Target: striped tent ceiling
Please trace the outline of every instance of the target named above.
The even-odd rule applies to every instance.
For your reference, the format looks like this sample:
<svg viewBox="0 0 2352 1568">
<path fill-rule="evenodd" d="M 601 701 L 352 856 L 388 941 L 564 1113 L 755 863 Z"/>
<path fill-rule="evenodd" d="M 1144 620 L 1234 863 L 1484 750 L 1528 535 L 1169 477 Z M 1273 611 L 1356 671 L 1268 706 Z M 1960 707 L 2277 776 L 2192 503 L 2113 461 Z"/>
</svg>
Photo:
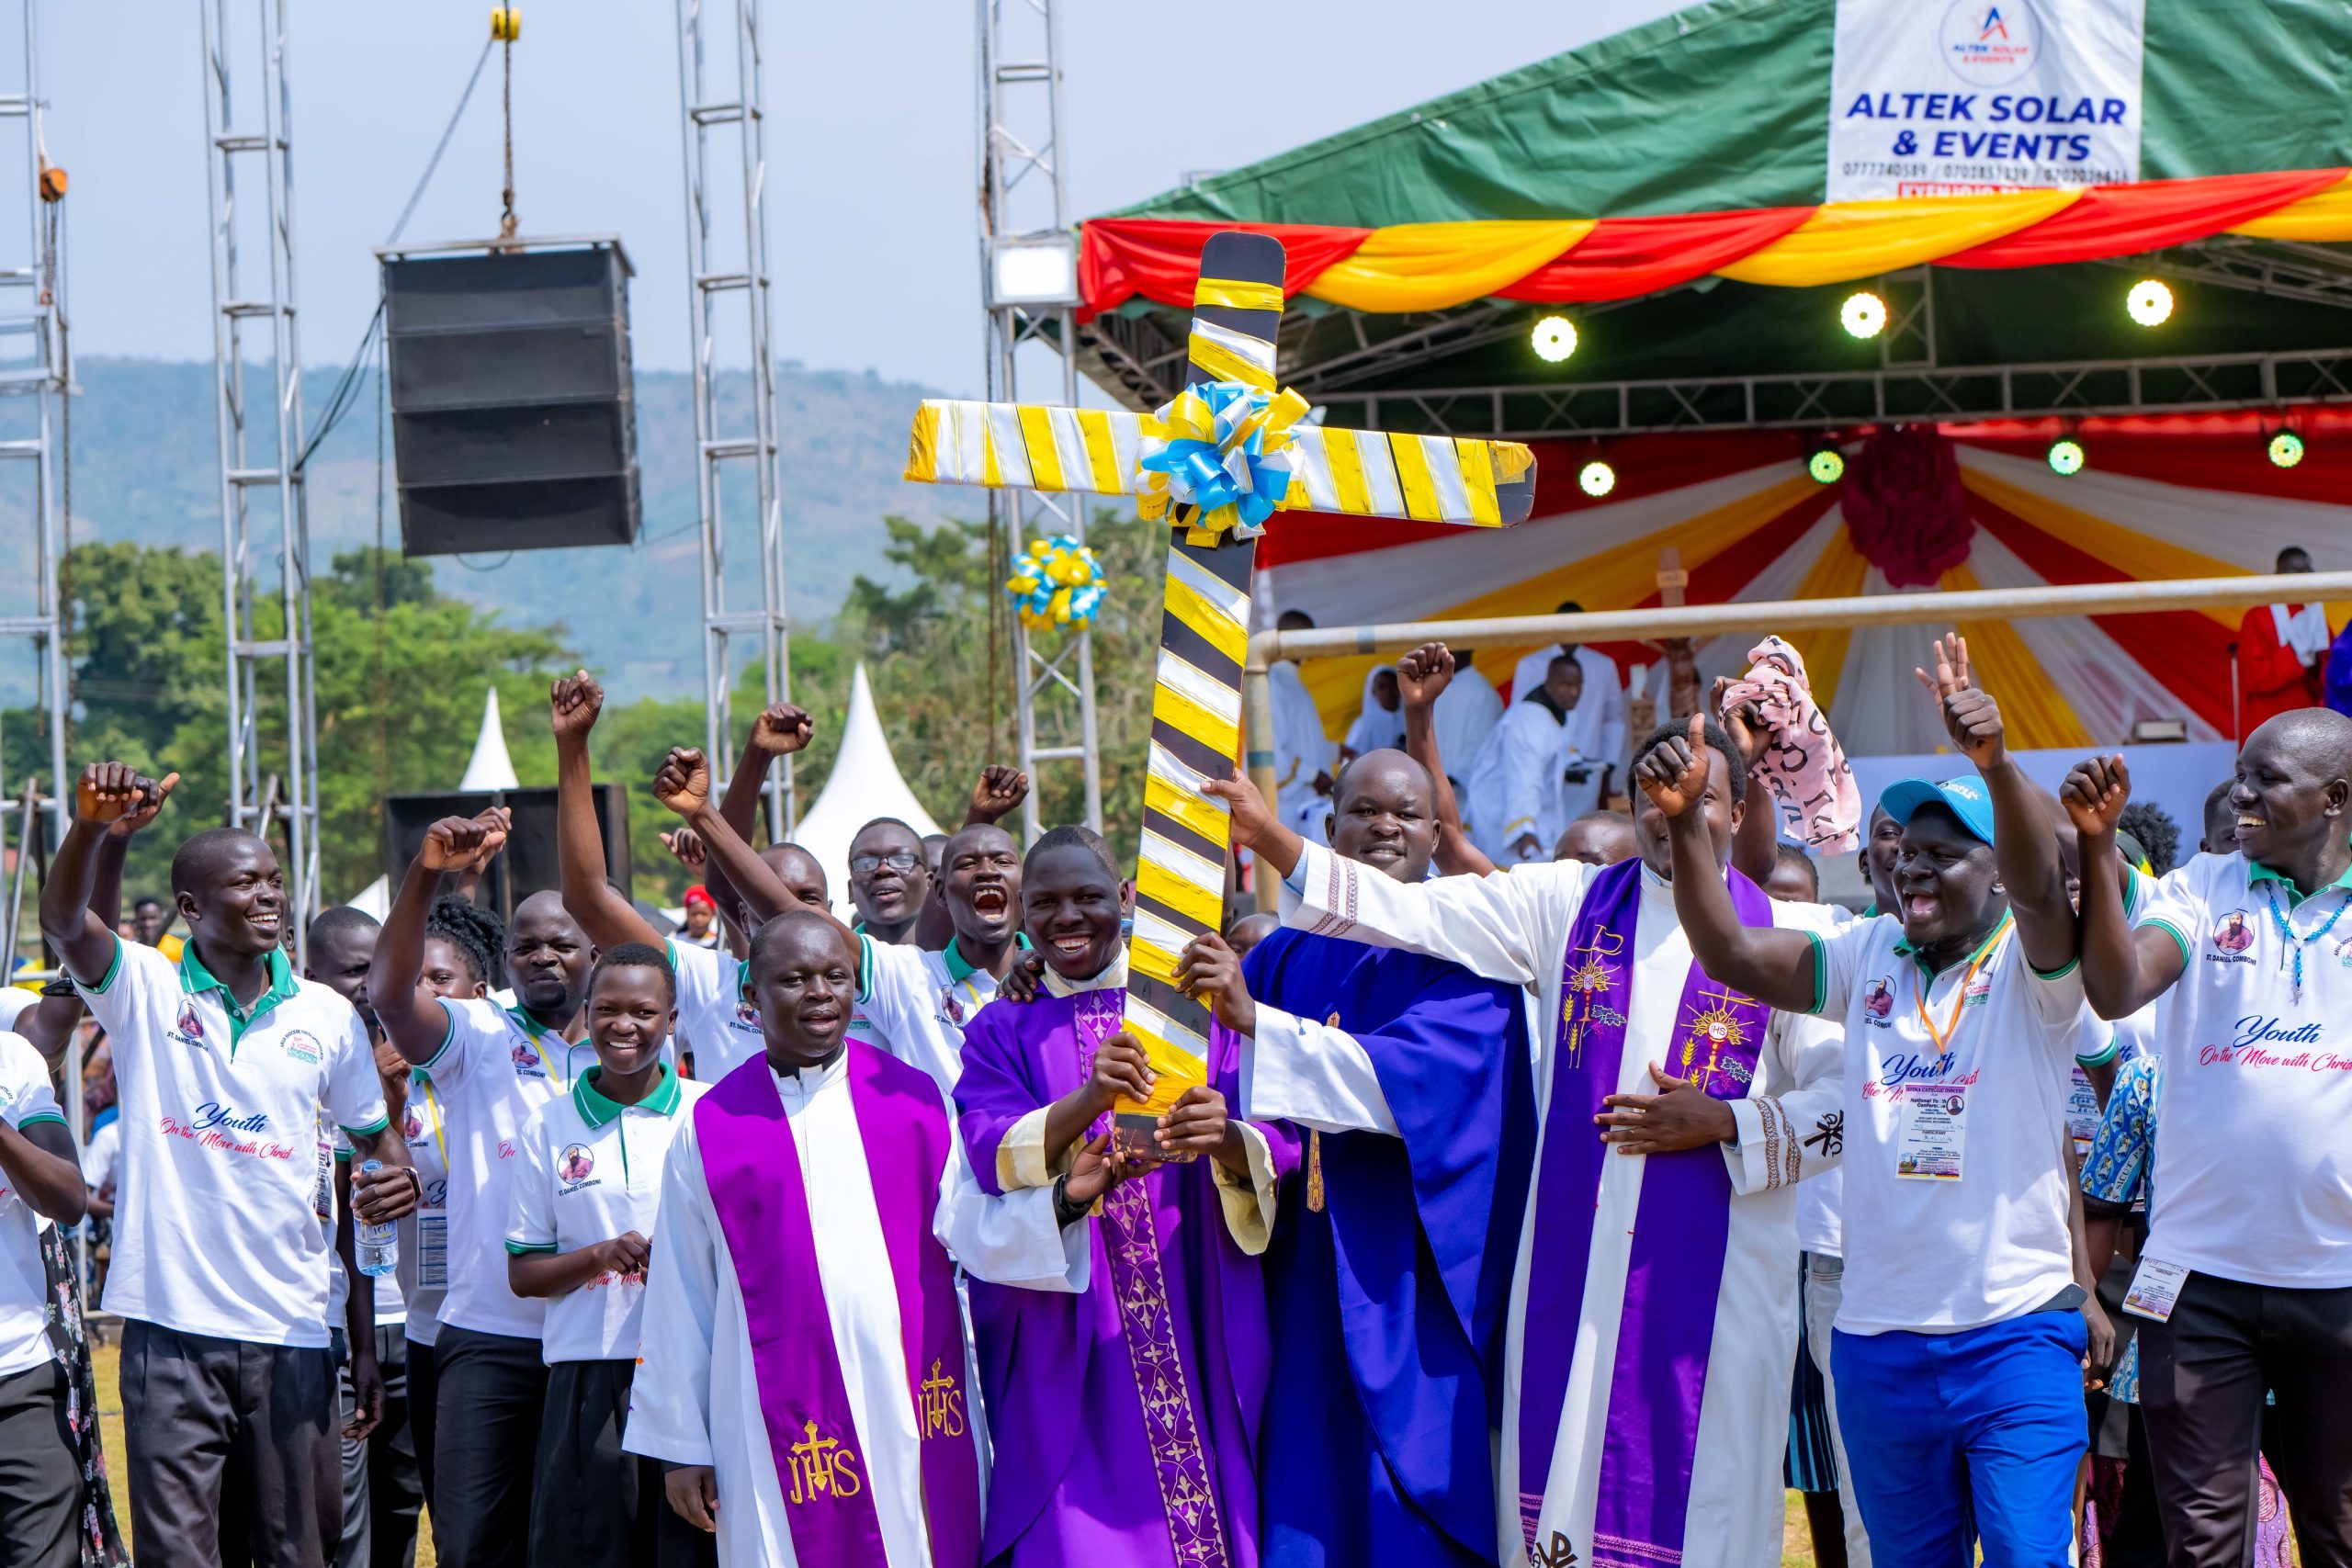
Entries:
<svg viewBox="0 0 2352 1568">
<path fill-rule="evenodd" d="M 1620 483 L 1603 502 L 1582 498 L 1573 479 L 1589 448 L 1538 446 L 1540 488 L 1533 519 L 1491 534 L 1291 513 L 1274 520 L 1261 550 L 1263 615 L 1302 608 L 1322 626 L 1544 614 L 1571 598 L 1592 611 L 1657 604 L 1660 551 L 1678 549 L 1692 604 L 1898 592 L 1847 527 L 1844 481 L 1823 487 L 1806 473 L 1804 437 L 1782 431 L 1627 438 L 1607 448 Z M 1936 588 L 1982 589 L 2264 572 L 2286 545 L 2306 547 L 2320 570 L 2352 570 L 2352 411 L 2290 411 L 2310 453 L 2295 469 L 2272 467 L 2263 447 L 2277 422 L 2239 415 L 2086 421 L 2067 428 L 2089 454 L 2085 471 L 2062 479 L 2043 460 L 2058 425 L 2023 423 L 1949 426 L 1966 513 L 1965 556 L 1940 570 Z M 1962 623 L 1975 663 L 2003 704 L 2013 746 L 2077 749 L 2120 744 L 2141 719 L 2186 719 L 2191 740 L 2232 736 L 2230 654 L 2239 611 Z M 1792 633 L 1847 745 L 1856 755 L 1931 752 L 1944 739 L 1912 677 L 1935 627 L 1897 626 Z M 1370 657 L 1313 660 L 1304 671 L 1334 739 L 1356 715 Z M 1749 637 L 1724 637 L 1699 648 L 1702 682 L 1745 669 Z M 1532 644 L 1477 646 L 1477 669 L 1500 682 Z M 1607 644 L 1622 671 L 1661 658 L 1653 646 Z"/>
</svg>

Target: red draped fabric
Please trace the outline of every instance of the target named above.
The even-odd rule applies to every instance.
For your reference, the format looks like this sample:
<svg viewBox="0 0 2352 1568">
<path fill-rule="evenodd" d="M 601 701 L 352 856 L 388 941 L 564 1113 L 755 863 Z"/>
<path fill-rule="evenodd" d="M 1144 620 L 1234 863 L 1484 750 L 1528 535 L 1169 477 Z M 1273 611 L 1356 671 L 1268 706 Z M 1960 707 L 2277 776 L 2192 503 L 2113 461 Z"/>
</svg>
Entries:
<svg viewBox="0 0 2352 1568">
<path fill-rule="evenodd" d="M 1306 225 L 1103 219 L 1084 223 L 1080 260 L 1080 321 L 1118 306 L 1138 293 L 1159 304 L 1189 310 L 1201 252 L 1210 235 L 1235 231 L 1269 234 L 1283 243 L 1286 254 L 1284 297 L 1295 295 L 1331 265 L 1353 253 L 1371 230 Z"/>
<path fill-rule="evenodd" d="M 2054 216 L 1998 240 L 1939 258 L 1937 265 L 1977 268 L 2006 268 L 2049 265 L 2152 251 L 2205 237 L 2268 212 L 2336 183 L 2346 171 L 2329 169 L 2241 175 L 2095 187 Z"/>
<path fill-rule="evenodd" d="M 1808 206 L 1683 215 L 1602 220 L 1577 246 L 1497 294 L 1502 298 L 1530 302 L 1562 303 L 1631 299 L 1679 286 L 1736 261 L 1797 228 L 1817 209 Z"/>
</svg>

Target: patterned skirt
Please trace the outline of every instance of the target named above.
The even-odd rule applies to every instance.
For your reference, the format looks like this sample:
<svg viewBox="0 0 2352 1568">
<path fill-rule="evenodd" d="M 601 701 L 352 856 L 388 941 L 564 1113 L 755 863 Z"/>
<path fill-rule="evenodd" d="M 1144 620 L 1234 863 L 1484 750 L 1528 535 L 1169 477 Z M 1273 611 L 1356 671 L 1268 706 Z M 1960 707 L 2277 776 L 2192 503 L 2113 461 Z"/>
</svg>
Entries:
<svg viewBox="0 0 2352 1568">
<path fill-rule="evenodd" d="M 93 1363 L 84 1325 L 74 1250 L 64 1228 L 52 1224 L 41 1228 L 40 1241 L 47 1289 L 46 1330 L 52 1354 L 69 1379 L 68 1420 L 84 1483 L 80 1535 L 81 1568 L 128 1568 L 130 1562 L 114 1512 L 100 1439 L 98 1408 Z"/>
</svg>

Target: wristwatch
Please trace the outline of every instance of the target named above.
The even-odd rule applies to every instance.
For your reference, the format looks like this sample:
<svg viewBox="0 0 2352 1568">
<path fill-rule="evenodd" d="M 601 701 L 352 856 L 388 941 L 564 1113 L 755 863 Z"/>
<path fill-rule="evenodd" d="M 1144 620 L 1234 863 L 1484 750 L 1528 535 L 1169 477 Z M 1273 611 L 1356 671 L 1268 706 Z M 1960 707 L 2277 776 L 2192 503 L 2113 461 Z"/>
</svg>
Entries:
<svg viewBox="0 0 2352 1568">
<path fill-rule="evenodd" d="M 1066 1227 L 1087 1216 L 1091 1207 L 1091 1203 L 1073 1203 L 1067 1196 L 1068 1173 L 1057 1177 L 1052 1186 L 1052 1198 L 1057 1226 Z"/>
</svg>

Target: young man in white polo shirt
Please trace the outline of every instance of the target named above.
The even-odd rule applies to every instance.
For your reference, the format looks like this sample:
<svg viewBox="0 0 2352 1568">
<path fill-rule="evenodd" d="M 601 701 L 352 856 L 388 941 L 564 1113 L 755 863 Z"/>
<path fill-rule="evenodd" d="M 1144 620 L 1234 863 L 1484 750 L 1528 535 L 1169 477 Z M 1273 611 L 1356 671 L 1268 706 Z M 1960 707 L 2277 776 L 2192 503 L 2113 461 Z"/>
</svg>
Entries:
<svg viewBox="0 0 2352 1568">
<path fill-rule="evenodd" d="M 2084 982 L 2092 1001 L 2107 1017 L 2122 1018 L 2165 996 L 2155 1032 L 2166 1107 L 2153 1179 L 2148 1235 L 2128 1309 L 2139 1316 L 2141 1393 L 2158 1499 L 2173 1564 L 2191 1568 L 2244 1562 L 2256 1529 L 2255 1452 L 2269 1390 L 2278 1476 L 2305 1564 L 2352 1564 L 2352 719 L 2322 708 L 2298 708 L 2266 721 L 2245 742 L 2229 795 L 2238 853 L 2199 856 L 2161 881 L 2133 923 L 2111 878 L 2086 879 L 2081 916 Z M 2079 763 L 2060 792 L 2090 860 L 2110 854 L 2131 783 L 2122 758 Z"/>
<path fill-rule="evenodd" d="M 639 1344 L 646 1271 L 670 1141 L 707 1086 L 681 1079 L 664 1061 L 663 1044 L 677 1009 L 673 974 L 662 948 L 626 942 L 601 953 L 589 984 L 588 1028 L 598 1063 L 574 1080 L 570 1094 L 539 1107 L 524 1129 L 505 1238 L 511 1283 L 516 1294 L 548 1301 L 543 1349 L 550 1375 L 530 1529 L 530 1562 L 590 1568 L 678 1563 L 711 1555 L 710 1542 L 667 1506 L 661 1465 L 621 1450 Z"/>
<path fill-rule="evenodd" d="M 97 846 L 111 824 L 161 793 L 123 763 L 85 768 L 77 785 L 76 812 L 41 896 L 41 929 L 110 1039 L 122 1111 L 120 1201 L 106 1307 L 123 1316 L 122 1383 L 133 1529 L 144 1562 L 217 1565 L 225 1478 L 241 1483 L 227 1510 L 242 1518 L 257 1568 L 316 1568 L 339 1529 L 340 1504 L 334 1384 L 325 1318 L 333 1257 L 313 1207 L 318 1115 L 322 1105 L 359 1153 L 386 1168 L 356 1179 L 355 1204 L 369 1221 L 391 1220 L 413 1206 L 417 1184 L 401 1140 L 390 1128 L 365 1032 L 349 1003 L 323 985 L 296 979 L 281 946 L 287 901 L 278 865 L 263 839 L 226 828 L 197 833 L 175 855 L 170 880 L 190 933 L 178 964 L 153 949 L 124 942 L 89 907 Z"/>
<path fill-rule="evenodd" d="M 1840 1426 L 1874 1560 L 1910 1568 L 1967 1568 L 1977 1531 L 1987 1568 L 2049 1568 L 2072 1561 L 2072 1489 L 2086 1441 L 2080 1369 L 2095 1320 L 2071 1250 L 2064 1111 L 2074 1056 L 2102 1048 L 2106 1033 L 2083 1000 L 2064 876 L 2047 819 L 2023 774 L 2007 756 L 1993 699 L 1969 683 L 1964 644 L 1955 639 L 1932 682 L 1955 747 L 1977 765 L 1983 780 L 1897 784 L 1882 802 L 1905 832 L 1894 882 L 1902 910 L 1827 933 L 1741 926 L 1691 803 L 1702 780 L 1691 745 L 1660 749 L 1635 770 L 1640 787 L 1671 819 L 1677 909 L 1708 975 L 1772 1006 L 1844 1018 L 1850 1100 L 1845 1122 L 1844 1276 L 1832 1355 Z"/>
<path fill-rule="evenodd" d="M 74 1382 L 53 1352 L 48 1325 L 49 1291 L 40 1233 L 51 1224 L 72 1228 L 83 1216 L 86 1196 L 67 1124 L 53 1094 L 46 1065 L 33 1044 L 15 1032 L 0 1032 L 0 1561 L 25 1568 L 79 1568 L 84 1484 L 74 1446 L 68 1437 Z"/>
<path fill-rule="evenodd" d="M 447 1568 L 501 1568 L 523 1561 L 547 1378 L 541 1354 L 542 1303 L 515 1296 L 509 1285 L 503 1238 L 522 1127 L 537 1107 L 562 1095 L 594 1055 L 579 1039 L 581 1005 L 594 949 L 553 892 L 536 893 L 516 907 L 507 937 L 506 977 L 516 995 L 514 1006 L 421 996 L 417 987 L 433 896 L 444 874 L 485 863 L 504 841 L 503 817 L 446 818 L 431 826 L 383 924 L 371 975 L 370 998 L 391 1042 L 431 1082 L 447 1143 L 447 1278 L 434 1351 L 436 1401 L 431 1509 L 438 1559 Z"/>
</svg>

